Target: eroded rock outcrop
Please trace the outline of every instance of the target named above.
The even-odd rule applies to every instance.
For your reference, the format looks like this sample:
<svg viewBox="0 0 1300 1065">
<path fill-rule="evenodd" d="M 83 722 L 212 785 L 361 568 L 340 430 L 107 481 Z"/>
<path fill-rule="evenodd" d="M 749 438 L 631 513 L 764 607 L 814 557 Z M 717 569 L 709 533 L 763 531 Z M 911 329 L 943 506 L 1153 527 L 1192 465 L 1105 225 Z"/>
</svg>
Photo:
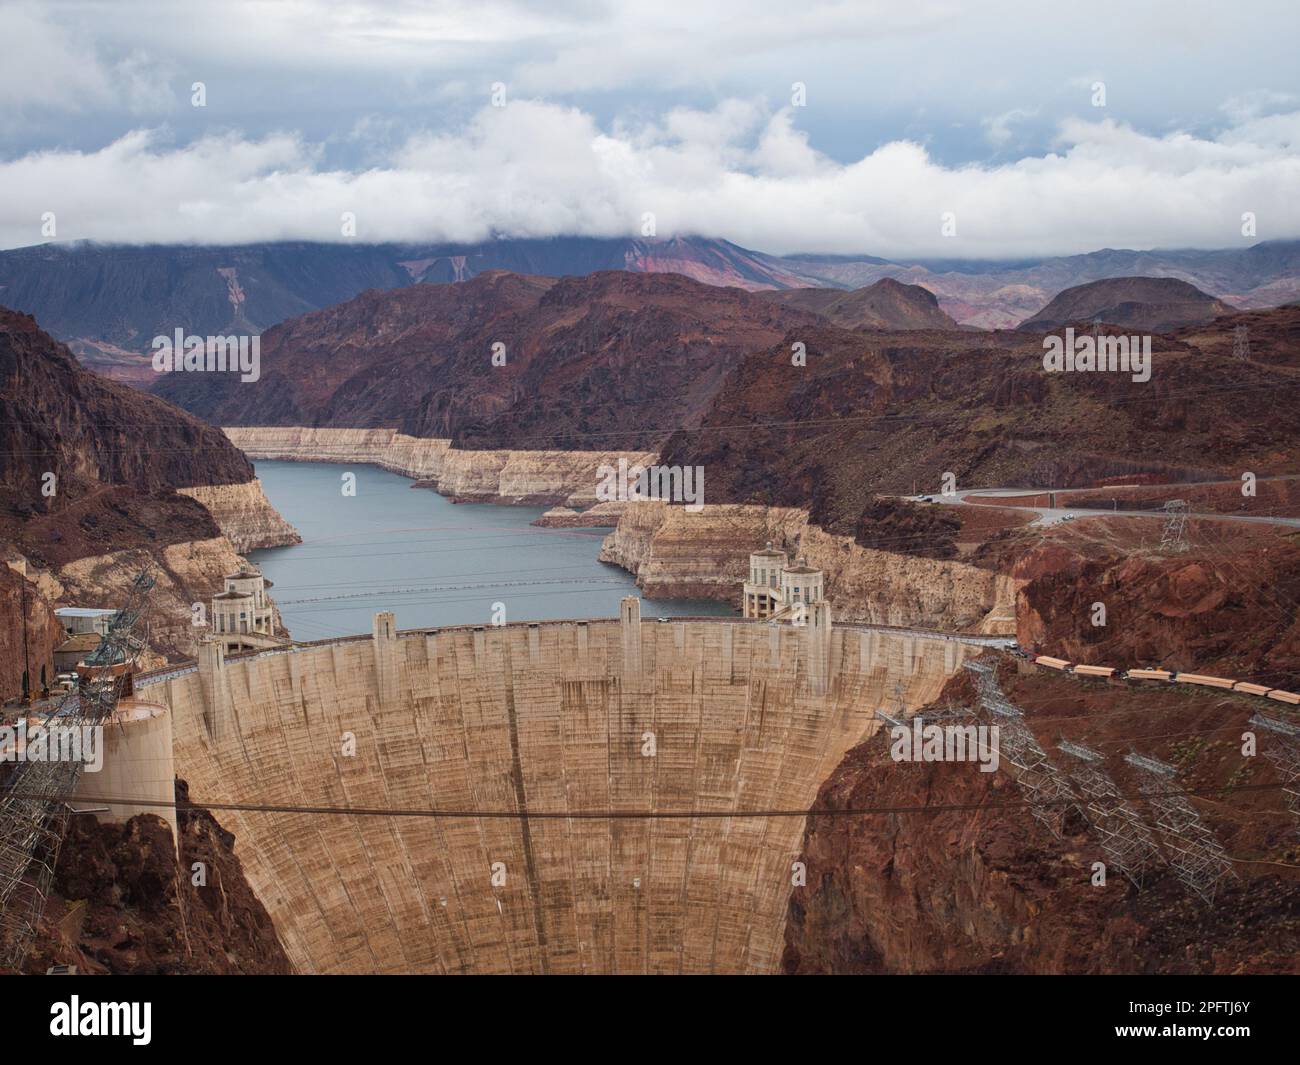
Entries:
<svg viewBox="0 0 1300 1065">
<path fill-rule="evenodd" d="M 197 500 L 211 513 L 222 532 L 239 553 L 256 549 L 300 543 L 302 538 L 294 527 L 282 518 L 266 497 L 260 481 L 256 479 L 239 484 L 186 487 L 177 491 Z"/>
<path fill-rule="evenodd" d="M 1300 681 L 1300 623 L 1294 607 L 1300 596 L 1300 550 L 1288 538 L 1261 531 L 1235 535 L 1230 558 L 1224 549 L 1198 546 L 1173 557 L 1042 558 L 1030 551 L 1013 570 L 1031 578 L 1019 591 L 1017 634 L 1020 644 L 1075 661 L 1127 668 L 1144 665 L 1249 678 L 1260 683 L 1291 689 Z M 1098 625 L 1097 603 L 1106 609 Z"/>
<path fill-rule="evenodd" d="M 616 527 L 620 518 L 628 506 L 626 502 L 608 501 L 599 503 L 580 512 L 568 507 L 554 507 L 529 524 L 545 528 L 575 528 Z"/>
</svg>

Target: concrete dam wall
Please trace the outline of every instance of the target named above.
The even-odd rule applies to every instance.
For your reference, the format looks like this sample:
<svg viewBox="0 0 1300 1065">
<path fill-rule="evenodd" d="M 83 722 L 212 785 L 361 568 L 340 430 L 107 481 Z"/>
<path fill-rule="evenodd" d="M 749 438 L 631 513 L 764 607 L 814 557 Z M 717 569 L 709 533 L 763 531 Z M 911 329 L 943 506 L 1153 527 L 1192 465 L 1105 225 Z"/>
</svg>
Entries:
<svg viewBox="0 0 1300 1065">
<path fill-rule="evenodd" d="M 205 643 L 199 669 L 162 676 L 147 687 L 148 698 L 172 709 L 177 774 L 188 780 L 193 801 L 451 811 L 438 817 L 221 810 L 250 883 L 273 918 L 285 950 L 300 972 L 544 973 L 775 972 L 804 817 L 746 816 L 745 811 L 806 809 L 847 750 L 875 728 L 874 710 L 897 707 L 896 684 L 910 709 L 934 698 L 947 677 L 982 649 L 959 641 L 810 625 L 804 628 L 724 621 L 642 622 L 634 599 L 620 620 L 526 624 L 397 634 L 390 615 L 377 615 L 375 635 L 225 661 L 214 645 Z M 605 817 L 609 813 L 683 813 L 683 817 Z"/>
</svg>

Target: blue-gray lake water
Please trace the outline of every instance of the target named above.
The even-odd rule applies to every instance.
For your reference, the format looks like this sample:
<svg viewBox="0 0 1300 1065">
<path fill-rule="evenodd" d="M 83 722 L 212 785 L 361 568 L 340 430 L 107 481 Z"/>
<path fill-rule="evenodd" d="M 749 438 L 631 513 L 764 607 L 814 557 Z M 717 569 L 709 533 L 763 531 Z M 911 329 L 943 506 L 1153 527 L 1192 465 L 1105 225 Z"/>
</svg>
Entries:
<svg viewBox="0 0 1300 1065">
<path fill-rule="evenodd" d="M 473 623 L 489 624 L 502 603 L 506 622 L 566 618 L 617 617 L 620 598 L 639 593 L 630 573 L 596 560 L 605 531 L 532 528 L 529 523 L 547 508 L 453 503 L 430 490 L 412 488 L 412 480 L 372 466 L 259 461 L 255 469 L 272 504 L 302 534 L 303 544 L 255 551 L 247 556 L 263 569 L 290 635 L 305 640 L 370 632 L 374 612 L 392 610 L 401 629 Z M 707 600 L 644 600 L 643 617 L 735 614 L 728 604 Z M 356 496 L 342 495 L 344 472 L 356 474 Z"/>
</svg>

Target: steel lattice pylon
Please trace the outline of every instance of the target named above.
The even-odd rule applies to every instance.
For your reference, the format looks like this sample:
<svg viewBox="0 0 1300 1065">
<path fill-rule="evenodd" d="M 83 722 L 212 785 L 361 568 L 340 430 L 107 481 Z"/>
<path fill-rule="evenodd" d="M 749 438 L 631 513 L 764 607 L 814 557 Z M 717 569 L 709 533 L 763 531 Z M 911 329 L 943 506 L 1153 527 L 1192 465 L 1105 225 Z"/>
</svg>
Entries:
<svg viewBox="0 0 1300 1065">
<path fill-rule="evenodd" d="M 68 801 L 80 780 L 81 763 L 74 760 L 20 761 L 6 779 L 4 793 L 0 797 L 0 968 L 19 970 L 33 939 L 51 886 L 68 817 Z M 112 617 L 106 634 L 86 663 L 103 667 L 128 662 L 144 644 L 141 611 L 155 580 L 147 570 L 135 577 L 126 604 Z M 41 727 L 64 726 L 77 728 L 102 725 L 114 711 L 126 677 L 102 675 L 85 680 L 80 690 L 63 697 L 40 721 Z"/>
<path fill-rule="evenodd" d="M 1162 834 L 1171 865 L 1180 882 L 1207 902 L 1211 902 L 1222 880 L 1236 877 L 1225 851 L 1212 832 L 1203 824 L 1198 813 L 1183 794 L 1171 790 L 1176 772 L 1175 767 L 1151 758 L 1131 753 L 1126 756 L 1126 761 L 1143 772 L 1145 779 L 1139 787 L 1155 815 L 1155 822 Z"/>
<path fill-rule="evenodd" d="M 1250 348 L 1249 331 L 1247 325 L 1239 325 L 1234 328 L 1233 341 L 1233 357 L 1242 360 L 1249 360 L 1251 352 Z"/>
<path fill-rule="evenodd" d="M 1173 551 L 1181 551 L 1186 547 L 1185 532 L 1190 506 L 1186 500 L 1176 499 L 1165 502 L 1163 509 L 1167 515 L 1159 548 Z"/>
<path fill-rule="evenodd" d="M 1110 776 L 1103 771 L 1104 755 L 1083 746 L 1063 740 L 1057 743 L 1057 749 L 1077 761 L 1068 774 L 1086 801 L 1088 818 L 1101 837 L 1102 848 L 1109 863 L 1140 889 L 1147 870 L 1162 859 L 1154 837 L 1137 811 L 1121 794 Z"/>
<path fill-rule="evenodd" d="M 1250 724 L 1263 729 L 1270 733 L 1264 752 L 1275 765 L 1281 782 L 1284 800 L 1294 816 L 1300 821 L 1300 726 L 1288 721 L 1267 716 L 1257 712 L 1250 720 Z"/>
<path fill-rule="evenodd" d="M 1026 724 L 1022 711 L 1007 701 L 998 684 L 993 666 L 989 663 L 975 661 L 965 663 L 965 668 L 974 674 L 980 695 L 980 707 L 998 719 L 1000 753 L 1012 765 L 1014 779 L 1025 793 L 1031 814 L 1060 839 L 1063 835 L 1063 823 L 1067 812 L 1072 806 L 1086 816 L 1064 778 L 1051 761 Z"/>
</svg>

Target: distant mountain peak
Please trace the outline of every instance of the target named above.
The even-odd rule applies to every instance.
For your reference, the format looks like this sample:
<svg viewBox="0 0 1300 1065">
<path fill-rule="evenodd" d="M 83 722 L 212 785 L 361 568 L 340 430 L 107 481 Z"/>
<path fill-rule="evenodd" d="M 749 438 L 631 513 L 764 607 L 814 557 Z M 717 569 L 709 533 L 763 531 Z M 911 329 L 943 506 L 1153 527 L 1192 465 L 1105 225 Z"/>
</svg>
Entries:
<svg viewBox="0 0 1300 1065">
<path fill-rule="evenodd" d="M 1238 309 L 1178 278 L 1135 276 L 1102 279 L 1069 288 L 1061 292 L 1036 314 L 1022 322 L 1017 328 L 1026 331 L 1044 331 L 1059 328 L 1069 323 L 1090 321 L 1157 332 L 1166 332 L 1187 326 L 1203 324 L 1221 315 L 1233 313 Z"/>
<path fill-rule="evenodd" d="M 764 292 L 762 298 L 820 315 L 836 325 L 851 329 L 955 329 L 959 327 L 954 319 L 942 310 L 934 293 L 919 285 L 907 284 L 892 278 L 883 278 L 870 285 L 849 291 L 825 288 L 806 288 Z"/>
</svg>

